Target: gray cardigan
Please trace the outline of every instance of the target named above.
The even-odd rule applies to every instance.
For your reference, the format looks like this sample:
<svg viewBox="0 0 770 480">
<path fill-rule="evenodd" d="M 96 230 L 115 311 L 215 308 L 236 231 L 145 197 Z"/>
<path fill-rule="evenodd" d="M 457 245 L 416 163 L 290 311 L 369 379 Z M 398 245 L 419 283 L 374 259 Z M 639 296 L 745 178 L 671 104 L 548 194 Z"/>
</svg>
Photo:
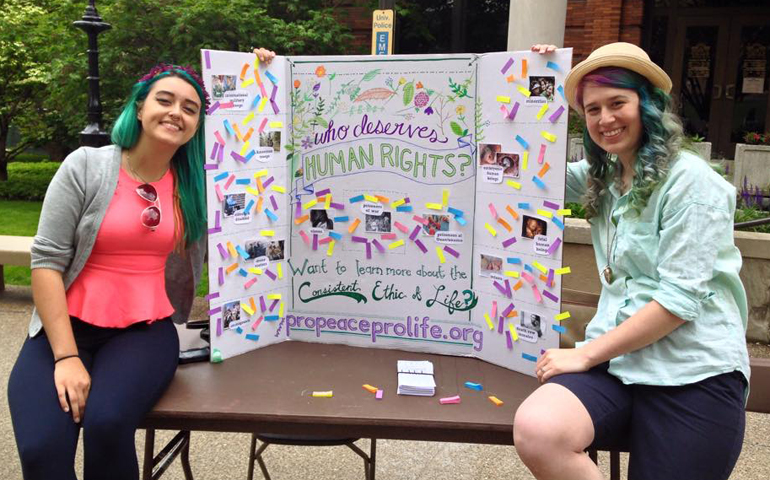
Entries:
<svg viewBox="0 0 770 480">
<path fill-rule="evenodd" d="M 98 148 L 82 147 L 69 155 L 58 170 L 48 188 L 44 201 L 38 228 L 31 250 L 31 268 L 47 268 L 62 272 L 65 290 L 69 288 L 82 270 L 90 255 L 100 226 L 117 186 L 121 157 L 121 148 L 114 145 Z M 168 255 L 165 271 L 166 292 L 175 312 L 172 317 L 174 323 L 183 323 L 188 319 L 195 293 L 195 289 L 201 274 L 206 242 L 206 235 L 188 249 L 184 258 L 175 253 Z M 33 338 L 42 330 L 42 321 L 34 308 L 28 334 Z"/>
</svg>

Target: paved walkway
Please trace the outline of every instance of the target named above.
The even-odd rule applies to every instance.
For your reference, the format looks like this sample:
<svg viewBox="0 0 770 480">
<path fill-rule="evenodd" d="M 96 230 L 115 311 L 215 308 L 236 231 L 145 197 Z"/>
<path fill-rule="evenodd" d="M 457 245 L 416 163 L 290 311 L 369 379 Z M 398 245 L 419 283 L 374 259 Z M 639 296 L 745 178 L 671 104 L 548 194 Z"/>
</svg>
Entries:
<svg viewBox="0 0 770 480">
<path fill-rule="evenodd" d="M 513 447 L 381 440 L 378 444 L 376 473 L 379 480 L 435 480 L 496 479 L 521 480 L 533 478 L 518 459 Z M 7 406 L 6 388 L 9 374 L 26 333 L 27 324 L 32 306 L 30 288 L 9 286 L 7 292 L 0 296 L 0 320 L 4 329 L 0 339 L 0 376 L 3 394 L 0 398 L 0 459 L 0 478 L 8 480 L 22 479 Z M 363 465 L 359 458 L 345 447 L 321 447 L 317 448 L 272 446 L 265 451 L 265 459 L 272 477 L 276 480 L 312 479 L 316 480 L 363 479 Z M 246 478 L 247 460 L 250 437 L 244 434 L 194 432 L 192 436 L 191 463 L 196 480 L 213 480 Z M 767 480 L 770 476 L 770 415 L 748 414 L 747 430 L 742 453 L 731 480 Z M 167 472 L 163 479 L 179 480 L 184 478 L 178 460 Z M 770 356 L 767 346 L 751 346 L 752 355 Z M 157 432 L 156 449 L 161 448 L 161 442 L 170 438 L 174 432 Z M 137 432 L 137 448 L 142 451 L 144 444 L 144 431 Z M 608 457 L 599 457 L 608 478 Z M 359 441 L 364 450 L 368 450 L 368 440 Z M 77 458 L 79 469 L 82 465 L 82 448 Z M 254 478 L 262 479 L 258 471 Z"/>
</svg>

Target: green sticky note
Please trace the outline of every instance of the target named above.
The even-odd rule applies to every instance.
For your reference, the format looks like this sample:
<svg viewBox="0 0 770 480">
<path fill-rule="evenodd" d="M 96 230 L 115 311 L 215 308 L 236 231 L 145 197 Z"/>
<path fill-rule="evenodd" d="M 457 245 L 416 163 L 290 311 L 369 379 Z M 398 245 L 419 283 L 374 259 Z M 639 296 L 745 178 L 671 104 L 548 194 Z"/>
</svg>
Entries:
<svg viewBox="0 0 770 480">
<path fill-rule="evenodd" d="M 223 362 L 222 352 L 217 349 L 213 349 L 211 356 L 211 363 L 219 363 Z"/>
</svg>

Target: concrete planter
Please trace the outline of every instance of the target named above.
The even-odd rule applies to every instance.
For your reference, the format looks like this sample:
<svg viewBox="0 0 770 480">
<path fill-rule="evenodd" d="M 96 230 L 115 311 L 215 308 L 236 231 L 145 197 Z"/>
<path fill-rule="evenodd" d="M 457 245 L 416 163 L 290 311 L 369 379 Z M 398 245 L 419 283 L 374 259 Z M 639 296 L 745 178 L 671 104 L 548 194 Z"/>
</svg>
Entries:
<svg viewBox="0 0 770 480">
<path fill-rule="evenodd" d="M 734 161 L 734 172 L 733 185 L 739 189 L 743 186 L 743 181 L 745 176 L 750 185 L 758 186 L 765 191 L 766 196 L 770 191 L 770 146 L 741 144 L 739 142 L 736 146 Z"/>
<path fill-rule="evenodd" d="M 748 341 L 766 343 L 770 343 L 770 234 L 734 231 L 735 244 L 741 252 L 743 260 L 740 276 L 747 293 L 749 309 L 749 316 L 746 337 Z M 566 218 L 565 241 L 563 259 L 564 265 L 571 268 L 572 273 L 564 277 L 563 288 L 598 295 L 601 289 L 599 275 L 591 242 L 590 226 L 586 220 Z M 579 301 L 574 313 L 572 304 L 570 307 L 573 318 L 563 323 L 568 332 L 562 336 L 562 347 L 574 346 L 574 342 L 583 338 L 585 325 L 590 320 L 594 310 L 590 308 L 580 308 Z"/>
<path fill-rule="evenodd" d="M 709 160 L 711 159 L 712 143 L 710 142 L 695 142 L 691 144 L 691 148 L 702 158 Z"/>
<path fill-rule="evenodd" d="M 582 135 L 570 134 L 568 138 L 567 157 L 567 162 L 574 162 L 579 161 L 585 158 L 583 143 L 583 139 Z"/>
</svg>

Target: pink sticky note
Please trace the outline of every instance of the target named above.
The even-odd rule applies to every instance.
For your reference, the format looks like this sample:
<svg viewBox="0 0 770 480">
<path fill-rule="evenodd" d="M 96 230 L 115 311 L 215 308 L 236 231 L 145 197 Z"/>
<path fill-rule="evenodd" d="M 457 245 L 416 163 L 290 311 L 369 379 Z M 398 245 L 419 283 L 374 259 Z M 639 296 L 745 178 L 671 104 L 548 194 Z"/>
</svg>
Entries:
<svg viewBox="0 0 770 480">
<path fill-rule="evenodd" d="M 375 397 L 377 400 L 381 400 L 383 397 L 383 390 L 378 389 L 376 393 Z"/>
<path fill-rule="evenodd" d="M 498 218 L 498 214 L 492 202 L 488 206 L 493 218 L 497 219 Z"/>
<path fill-rule="evenodd" d="M 237 177 L 233 174 L 232 173 L 225 184 L 224 189 L 227 190 L 228 190 L 230 186 L 236 178 Z"/>
<path fill-rule="evenodd" d="M 215 189 L 217 197 L 220 202 L 224 201 L 224 197 L 220 187 L 217 183 L 217 185 L 215 185 Z"/>
<path fill-rule="evenodd" d="M 538 290 L 537 286 L 533 284 L 532 287 L 533 294 L 535 298 L 535 299 L 538 303 L 542 303 L 542 297 L 539 290 Z"/>
<path fill-rule="evenodd" d="M 251 279 L 244 284 L 244 289 L 247 289 L 253 285 L 257 280 L 257 278 L 255 277 Z"/>
<path fill-rule="evenodd" d="M 382 240 L 395 240 L 397 237 L 398 236 L 394 233 L 389 233 L 385 234 L 382 234 L 381 237 Z"/>
<path fill-rule="evenodd" d="M 215 133 L 214 134 L 220 144 L 224 146 L 226 143 L 219 131 L 215 131 Z"/>
<path fill-rule="evenodd" d="M 498 308 L 497 301 L 493 301 L 492 304 L 492 308 L 491 315 L 490 313 L 491 318 L 496 318 L 497 316 L 497 312 Z"/>
<path fill-rule="evenodd" d="M 414 215 L 413 218 L 415 221 L 420 223 L 424 225 L 428 225 L 429 221 L 425 218 L 417 215 Z"/>
<path fill-rule="evenodd" d="M 304 231 L 300 231 L 299 233 L 305 243 L 309 246 L 310 246 L 310 240 L 308 236 Z"/>
<path fill-rule="evenodd" d="M 268 119 L 264 117 L 259 127 L 258 132 L 261 133 L 264 131 L 266 124 L 267 126 Z"/>
<path fill-rule="evenodd" d="M 541 144 L 540 149 L 537 160 L 538 164 L 542 164 L 543 162 L 546 150 L 546 146 L 545 144 Z"/>
<path fill-rule="evenodd" d="M 409 228 L 400 223 L 396 221 L 395 223 L 394 221 L 394 226 L 400 230 L 404 233 L 409 233 Z"/>
<path fill-rule="evenodd" d="M 461 403 L 461 400 L 459 394 L 458 396 L 448 397 L 442 398 L 439 400 L 441 405 L 448 404 L 457 404 Z"/>
<path fill-rule="evenodd" d="M 521 276 L 523 279 L 529 283 L 534 285 L 534 279 L 529 273 L 525 272 L 521 272 Z"/>
</svg>

